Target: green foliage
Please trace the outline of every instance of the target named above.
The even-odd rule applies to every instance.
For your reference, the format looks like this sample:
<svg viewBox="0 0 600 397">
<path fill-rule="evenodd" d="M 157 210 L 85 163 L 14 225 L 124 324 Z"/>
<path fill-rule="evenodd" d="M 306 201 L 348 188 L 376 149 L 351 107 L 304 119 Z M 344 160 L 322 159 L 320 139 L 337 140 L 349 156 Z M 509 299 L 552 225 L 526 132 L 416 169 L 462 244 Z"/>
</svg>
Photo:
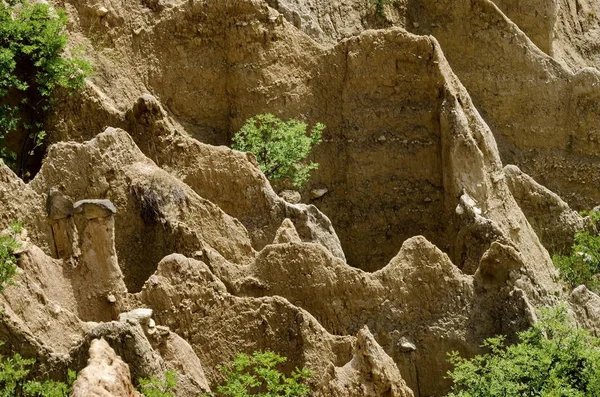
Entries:
<svg viewBox="0 0 600 397">
<path fill-rule="evenodd" d="M 23 384 L 25 383 L 25 379 L 29 372 L 29 367 L 34 364 L 34 360 L 22 358 L 18 353 L 13 356 L 8 358 L 0 357 L 0 396 L 3 397 L 16 396 L 18 392 L 22 390 Z"/>
<path fill-rule="evenodd" d="M 68 39 L 64 28 L 68 20 L 63 9 L 54 9 L 47 4 L 33 3 L 28 0 L 12 0 L 7 2 L 0 1 L 0 157 L 9 165 L 16 167 L 17 153 L 8 149 L 5 145 L 5 141 L 10 133 L 22 131 L 27 134 L 25 154 L 32 155 L 34 150 L 42 144 L 46 134 L 43 128 L 44 118 L 55 102 L 55 94 L 60 87 L 71 93 L 84 87 L 84 79 L 92 70 L 88 62 L 79 58 L 69 58 L 63 55 Z"/>
<path fill-rule="evenodd" d="M 5 286 L 10 284 L 12 279 L 16 273 L 17 267 L 17 258 L 13 252 L 21 246 L 16 239 L 16 235 L 22 231 L 22 224 L 15 222 L 9 225 L 8 233 L 0 234 L 0 293 L 4 290 Z"/>
<path fill-rule="evenodd" d="M 267 351 L 265 352 L 254 352 L 252 356 L 241 353 L 237 355 L 232 362 L 219 368 L 226 378 L 226 384 L 217 387 L 217 393 L 204 393 L 203 397 L 212 396 L 245 397 L 251 396 L 270 397 L 284 396 L 289 397 L 301 397 L 306 396 L 310 393 L 310 389 L 304 382 L 312 376 L 312 372 L 306 368 L 300 369 L 296 368 L 289 377 L 276 370 L 278 365 L 284 363 L 287 359 L 273 352 Z"/>
<path fill-rule="evenodd" d="M 294 120 L 283 121 L 271 114 L 262 114 L 249 119 L 233 138 L 233 149 L 254 153 L 263 173 L 272 181 L 290 181 L 295 187 L 300 187 L 308 181 L 311 171 L 318 168 L 318 164 L 305 161 L 313 146 L 321 142 L 322 131 L 326 128 L 323 124 L 317 123 L 312 129 L 310 135 L 306 134 L 307 124 Z"/>
<path fill-rule="evenodd" d="M 76 378 L 76 374 L 75 371 L 69 370 L 67 383 L 50 380 L 46 380 L 42 382 L 38 381 L 29 381 L 24 384 L 23 388 L 24 396 L 41 397 L 66 397 L 71 394 L 72 386 Z"/>
<path fill-rule="evenodd" d="M 539 323 L 527 330 L 519 333 L 519 343 L 508 347 L 504 347 L 504 337 L 489 338 L 484 344 L 491 352 L 468 359 L 462 358 L 455 352 L 449 354 L 450 362 L 455 365 L 455 369 L 448 373 L 454 384 L 448 397 L 519 397 L 523 396 L 558 397 L 600 397 L 600 339 L 593 337 L 585 330 L 579 329 L 567 322 L 567 305 L 561 305 L 554 309 L 542 309 Z"/>
<path fill-rule="evenodd" d="M 553 260 L 554 264 L 559 270 L 561 277 L 572 287 L 584 284 L 591 290 L 595 292 L 600 292 L 600 235 L 598 232 L 600 225 L 600 212 L 591 212 L 587 214 L 590 221 L 590 229 L 595 231 L 580 231 L 575 234 L 573 244 L 570 255 L 554 255 Z"/>
<path fill-rule="evenodd" d="M 600 229 L 600 209 L 596 210 L 590 211 L 583 211 L 582 210 L 581 215 L 585 217 L 588 217 L 591 228 L 597 231 Z"/>
<path fill-rule="evenodd" d="M 371 0 L 376 3 L 376 7 L 377 15 L 381 17 L 385 17 L 385 11 L 384 6 L 387 4 L 394 4 L 399 2 L 401 0 Z"/>
<path fill-rule="evenodd" d="M 32 381 L 26 379 L 35 360 L 22 358 L 18 353 L 8 358 L 0 357 L 0 397 L 12 397 L 16 396 L 31 397 L 67 397 L 71 394 L 72 385 L 76 377 L 75 371 L 69 370 L 67 383 L 48 380 L 42 382 L 38 381 Z"/>
<path fill-rule="evenodd" d="M 165 373 L 164 379 L 157 378 L 153 377 L 149 378 L 141 378 L 138 380 L 141 392 L 144 396 L 149 397 L 174 397 L 174 391 L 177 381 L 177 376 L 175 371 L 170 370 Z"/>
</svg>

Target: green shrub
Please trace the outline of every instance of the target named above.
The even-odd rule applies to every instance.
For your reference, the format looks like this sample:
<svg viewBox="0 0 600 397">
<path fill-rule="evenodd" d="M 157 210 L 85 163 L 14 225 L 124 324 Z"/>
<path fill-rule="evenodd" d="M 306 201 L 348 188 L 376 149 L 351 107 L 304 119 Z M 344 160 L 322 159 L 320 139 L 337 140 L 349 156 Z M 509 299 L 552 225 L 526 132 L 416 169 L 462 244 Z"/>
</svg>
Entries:
<svg viewBox="0 0 600 397">
<path fill-rule="evenodd" d="M 226 379 L 226 384 L 217 387 L 217 393 L 204 393 L 203 397 L 212 396 L 245 397 L 251 396 L 270 397 L 284 396 L 289 397 L 300 397 L 307 396 L 310 392 L 310 388 L 304 383 L 313 373 L 306 368 L 300 369 L 296 368 L 289 378 L 276 369 L 278 365 L 284 363 L 287 359 L 273 352 L 267 351 L 265 352 L 256 352 L 251 356 L 239 353 L 232 362 L 219 368 Z"/>
<path fill-rule="evenodd" d="M 456 352 L 450 353 L 450 362 L 455 365 L 455 369 L 448 373 L 454 384 L 448 397 L 517 397 L 526 396 L 557 397 L 600 397 L 600 339 L 593 337 L 585 330 L 579 329 L 567 322 L 567 305 L 561 305 L 554 309 L 542 309 L 540 317 L 540 321 L 528 330 L 518 333 L 519 343 L 505 348 L 503 337 L 490 338 L 484 344 L 491 352 L 469 359 L 461 358 Z"/>
<path fill-rule="evenodd" d="M 17 257 L 13 252 L 21 246 L 16 239 L 16 234 L 22 232 L 22 224 L 16 222 L 10 224 L 6 234 L 0 234 L 0 293 L 4 290 L 5 286 L 10 284 L 12 279 L 16 273 L 17 269 Z"/>
<path fill-rule="evenodd" d="M 29 380 L 26 379 L 30 372 L 30 368 L 34 364 L 35 360 L 22 358 L 19 354 L 15 354 L 11 357 L 7 358 L 0 356 L 0 397 L 12 397 L 16 396 L 29 397 L 67 397 L 71 394 L 72 385 L 76 377 L 75 371 L 68 370 L 68 379 L 67 383 L 50 380 L 46 380 L 42 382 Z"/>
<path fill-rule="evenodd" d="M 67 22 L 65 11 L 61 9 L 53 9 L 48 4 L 34 3 L 27 0 L 0 1 L 0 157 L 16 171 L 17 152 L 6 147 L 6 139 L 10 133 L 27 134 L 25 144 L 20 150 L 19 156 L 32 155 L 34 150 L 43 143 L 46 133 L 43 129 L 45 117 L 55 102 L 55 95 L 58 89 L 63 88 L 69 93 L 83 88 L 85 78 L 91 71 L 90 63 L 81 59 L 66 57 L 64 53 L 67 41 L 67 34 L 64 29 Z"/>
<path fill-rule="evenodd" d="M 591 223 L 590 229 L 594 231 L 580 231 L 575 234 L 573 244 L 570 255 L 554 255 L 553 260 L 554 264 L 559 270 L 561 276 L 572 288 L 582 284 L 586 285 L 589 289 L 597 293 L 600 292 L 600 236 L 597 231 L 600 225 L 600 212 L 592 212 L 588 214 Z"/>
<path fill-rule="evenodd" d="M 67 383 L 50 380 L 46 380 L 42 382 L 38 381 L 28 381 L 24 384 L 23 391 L 23 396 L 40 397 L 68 397 L 71 393 L 73 384 L 76 378 L 76 371 L 69 370 Z"/>
<path fill-rule="evenodd" d="M 175 371 L 170 370 L 165 373 L 164 379 L 157 378 L 153 377 L 149 378 L 141 378 L 138 380 L 140 388 L 140 392 L 146 397 L 174 397 L 174 391 L 177 381 L 177 376 Z"/>
<path fill-rule="evenodd" d="M 249 119 L 233 138 L 233 149 L 254 153 L 262 172 L 272 181 L 290 182 L 296 187 L 300 187 L 308 181 L 311 171 L 318 168 L 318 164 L 305 161 L 313 146 L 321 142 L 322 131 L 326 127 L 318 122 L 312 129 L 310 135 L 306 134 L 307 124 L 294 120 L 283 121 L 271 114 L 262 114 Z"/>
</svg>

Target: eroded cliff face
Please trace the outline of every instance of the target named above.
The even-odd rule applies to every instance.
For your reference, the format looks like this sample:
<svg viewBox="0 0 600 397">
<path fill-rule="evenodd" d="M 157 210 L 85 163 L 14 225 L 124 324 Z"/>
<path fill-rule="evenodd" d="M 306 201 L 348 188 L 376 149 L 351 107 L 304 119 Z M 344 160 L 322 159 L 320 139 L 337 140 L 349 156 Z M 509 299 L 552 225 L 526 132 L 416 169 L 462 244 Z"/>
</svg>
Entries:
<svg viewBox="0 0 600 397">
<path fill-rule="evenodd" d="M 584 220 L 568 206 L 587 207 L 598 203 L 598 140 L 600 80 L 594 47 L 595 4 L 546 1 L 400 1 L 386 7 L 383 17 L 369 1 L 282 0 L 168 1 L 65 1 L 55 2 L 68 10 L 72 43 L 84 46 L 97 71 L 82 94 L 62 103 L 48 122 L 51 142 L 39 174 L 27 185 L 0 163 L 0 227 L 16 219 L 25 223 L 18 281 L 0 296 L 5 309 L 0 333 L 11 349 L 39 357 L 39 371 L 59 375 L 67 368 L 84 369 L 76 388 L 86 394 L 96 367 L 112 374 L 101 388 L 132 396 L 131 379 L 178 370 L 178 396 L 193 396 L 221 381 L 217 366 L 239 353 L 270 349 L 288 357 L 289 368 L 306 365 L 317 373 L 311 381 L 315 396 L 436 396 L 448 391 L 446 352 L 477 353 L 484 338 L 501 333 L 510 337 L 535 321 L 535 308 L 568 299 L 575 319 L 595 332 L 599 329 L 600 298 L 583 287 L 569 292 L 559 282 L 548 252 L 561 251 Z M 321 165 L 302 194 L 303 204 L 290 204 L 277 195 L 251 156 L 222 146 L 249 116 L 265 112 L 327 124 L 323 140 L 311 157 Z M 311 200 L 309 190 L 326 187 L 327 194 Z"/>
</svg>

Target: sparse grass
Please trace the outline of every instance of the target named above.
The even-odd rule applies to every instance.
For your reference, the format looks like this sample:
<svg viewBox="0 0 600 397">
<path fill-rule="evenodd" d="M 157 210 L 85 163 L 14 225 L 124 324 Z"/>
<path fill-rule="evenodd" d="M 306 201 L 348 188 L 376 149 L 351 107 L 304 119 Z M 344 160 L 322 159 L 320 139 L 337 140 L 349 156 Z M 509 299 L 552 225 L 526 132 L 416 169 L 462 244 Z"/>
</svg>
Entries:
<svg viewBox="0 0 600 397">
<path fill-rule="evenodd" d="M 385 5 L 390 4 L 394 4 L 399 3 L 400 0 L 370 0 L 374 2 L 375 2 L 376 6 L 377 15 L 382 18 L 385 17 Z"/>
</svg>

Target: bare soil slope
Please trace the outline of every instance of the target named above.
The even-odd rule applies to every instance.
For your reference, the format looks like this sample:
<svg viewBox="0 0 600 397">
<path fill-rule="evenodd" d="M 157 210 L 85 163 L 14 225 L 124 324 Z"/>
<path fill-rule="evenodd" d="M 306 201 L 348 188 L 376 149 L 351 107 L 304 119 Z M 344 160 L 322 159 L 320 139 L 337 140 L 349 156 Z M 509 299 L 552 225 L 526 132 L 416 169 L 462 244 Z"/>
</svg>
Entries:
<svg viewBox="0 0 600 397">
<path fill-rule="evenodd" d="M 0 333 L 8 348 L 39 357 L 39 371 L 59 375 L 68 367 L 81 370 L 92 356 L 76 387 L 88 391 L 90 374 L 103 364 L 113 379 L 94 392 L 118 389 L 131 396 L 130 380 L 174 369 L 181 373 L 177 395 L 191 396 L 215 386 L 221 379 L 216 367 L 240 352 L 271 349 L 289 357 L 289 367 L 306 366 L 317 372 L 311 383 L 316 396 L 436 396 L 448 391 L 446 352 L 477 353 L 484 338 L 500 333 L 512 336 L 536 320 L 535 308 L 567 299 L 575 319 L 596 333 L 600 326 L 600 298 L 582 286 L 570 292 L 559 282 L 549 254 L 568 247 L 572 233 L 584 223 L 572 208 L 591 207 L 599 202 L 600 73 L 597 69 L 595 2 L 398 0 L 379 15 L 373 2 L 312 0 L 98 1 L 56 1 L 69 12 L 72 45 L 83 45 L 96 70 L 83 93 L 62 103 L 48 122 L 51 143 L 39 173 L 27 185 L 0 163 L 0 229 L 17 219 L 25 223 L 18 281 L 0 296 L 6 309 Z M 327 125 L 323 141 L 311 157 L 321 165 L 302 194 L 304 204 L 291 204 L 278 196 L 251 156 L 223 147 L 248 117 L 265 112 Z M 59 202 L 76 203 L 78 210 L 54 216 L 44 210 Z M 327 188 L 325 196 L 309 199 L 312 188 Z"/>
</svg>

